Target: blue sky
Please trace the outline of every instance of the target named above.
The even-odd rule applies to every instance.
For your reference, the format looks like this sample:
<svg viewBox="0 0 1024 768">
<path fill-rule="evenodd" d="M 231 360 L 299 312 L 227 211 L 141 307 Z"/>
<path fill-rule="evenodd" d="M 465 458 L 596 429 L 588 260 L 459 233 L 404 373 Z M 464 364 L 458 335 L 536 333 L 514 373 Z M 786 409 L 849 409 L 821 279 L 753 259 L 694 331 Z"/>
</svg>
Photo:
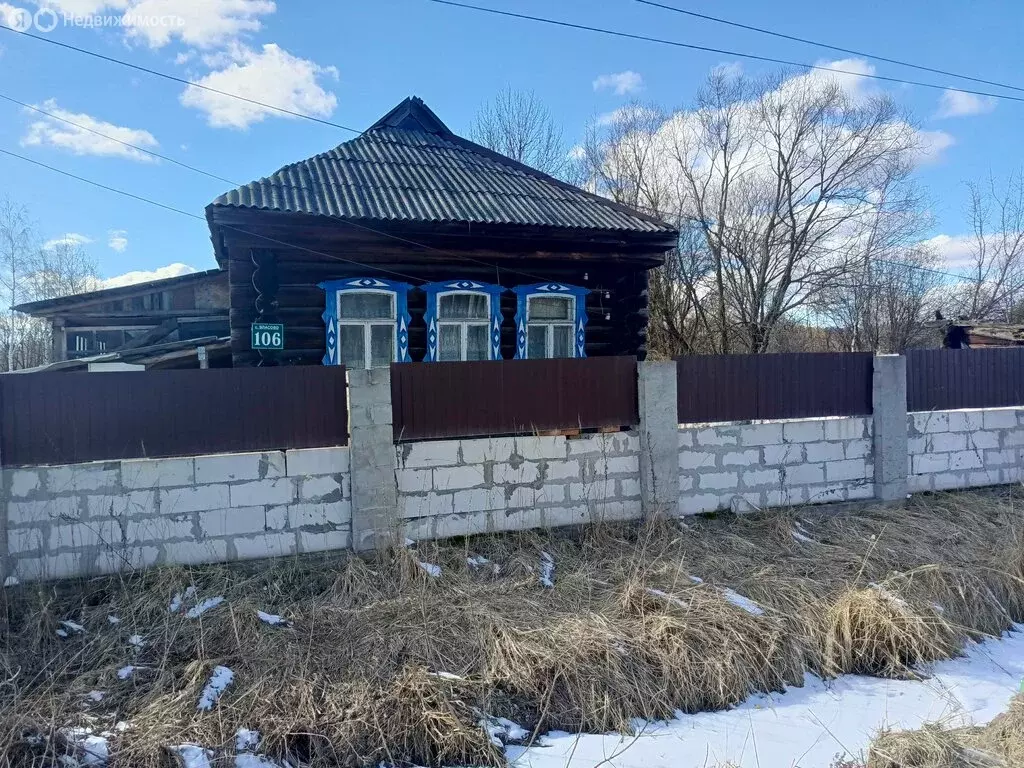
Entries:
<svg viewBox="0 0 1024 768">
<path fill-rule="evenodd" d="M 480 105 L 504 86 L 535 91 L 563 126 L 569 143 L 581 137 L 586 123 L 637 98 L 668 108 L 687 106 L 711 67 L 739 62 L 748 75 L 777 70 L 776 66 L 476 13 L 419 0 L 341 0 L 337 2 L 250 0 L 50 0 L 49 6 L 75 14 L 132 15 L 140 24 L 93 29 L 61 23 L 46 36 L 173 74 L 359 128 L 367 126 L 407 95 L 420 95 L 454 131 L 466 134 Z M 350 138 L 352 134 L 308 121 L 262 113 L 234 100 L 184 93 L 183 86 L 4 31 L 0 35 L 0 94 L 36 105 L 233 180 L 247 182 Z M 1024 23 L 1024 7 L 1010 0 L 978 0 L 969 6 L 949 0 L 828 4 L 799 0 L 784 2 L 670 0 L 670 4 L 833 44 L 1022 86 L 1018 35 Z M 0 154 L 0 192 L 29 207 L 44 240 L 77 234 L 106 277 L 182 263 L 198 268 L 215 266 L 205 224 L 123 198 Z M 1024 103 L 946 96 L 944 117 L 940 90 L 875 83 L 894 95 L 940 147 L 916 175 L 931 197 L 937 229 L 952 260 L 957 257 L 957 237 L 966 234 L 964 181 L 1005 174 L 1020 167 L 1019 129 Z M 0 147 L 94 180 L 198 214 L 228 186 L 165 162 L 157 162 L 0 100 Z M 839 54 L 686 17 L 626 0 L 478 0 L 491 7 L 804 62 L 843 59 Z M 856 62 L 881 74 L 949 85 L 984 87 L 878 62 Z M 38 10 L 29 0 L 0 0 L 0 16 L 18 6 Z M 173 24 L 144 24 L 173 16 Z"/>
</svg>

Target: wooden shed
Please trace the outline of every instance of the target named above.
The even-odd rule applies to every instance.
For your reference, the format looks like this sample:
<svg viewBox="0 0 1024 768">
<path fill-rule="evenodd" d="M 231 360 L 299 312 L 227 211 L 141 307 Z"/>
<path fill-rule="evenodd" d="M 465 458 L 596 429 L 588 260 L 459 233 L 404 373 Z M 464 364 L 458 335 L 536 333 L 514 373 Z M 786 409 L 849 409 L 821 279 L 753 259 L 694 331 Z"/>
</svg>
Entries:
<svg viewBox="0 0 1024 768">
<path fill-rule="evenodd" d="M 677 243 L 677 229 L 652 216 L 586 192 L 453 134 L 419 98 L 406 99 L 355 139 L 223 195 L 206 208 L 217 261 L 229 274 L 232 353 L 234 364 L 338 364 L 367 367 L 405 361 L 466 360 L 646 354 L 647 275 Z M 285 349 L 275 352 L 253 351 L 250 334 L 252 323 L 283 323 Z"/>
</svg>

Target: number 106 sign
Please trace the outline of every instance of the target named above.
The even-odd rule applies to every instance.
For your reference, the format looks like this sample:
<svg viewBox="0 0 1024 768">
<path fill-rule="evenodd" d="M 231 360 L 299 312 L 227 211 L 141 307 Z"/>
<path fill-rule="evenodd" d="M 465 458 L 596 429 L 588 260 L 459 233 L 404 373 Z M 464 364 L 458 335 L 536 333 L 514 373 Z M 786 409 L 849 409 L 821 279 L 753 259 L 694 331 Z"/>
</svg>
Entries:
<svg viewBox="0 0 1024 768">
<path fill-rule="evenodd" d="M 260 323 L 253 323 L 251 327 L 252 339 L 252 349 L 257 350 L 281 350 L 285 347 L 283 343 L 284 337 L 284 328 L 283 324 Z"/>
</svg>

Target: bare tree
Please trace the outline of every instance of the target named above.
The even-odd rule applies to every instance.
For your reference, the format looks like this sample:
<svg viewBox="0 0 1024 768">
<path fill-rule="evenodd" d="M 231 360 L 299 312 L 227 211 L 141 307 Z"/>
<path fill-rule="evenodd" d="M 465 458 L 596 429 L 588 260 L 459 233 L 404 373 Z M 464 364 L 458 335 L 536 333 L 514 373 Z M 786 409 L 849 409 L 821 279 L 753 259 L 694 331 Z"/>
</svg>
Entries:
<svg viewBox="0 0 1024 768">
<path fill-rule="evenodd" d="M 0 285 L 4 293 L 2 301 L 6 305 L 7 315 L 2 332 L 6 353 L 5 357 L 6 371 L 14 370 L 16 342 L 20 326 L 24 325 L 23 318 L 19 318 L 13 308 L 24 298 L 26 277 L 33 271 L 33 260 L 36 252 L 31 223 L 26 209 L 6 197 L 0 200 Z"/>
<path fill-rule="evenodd" d="M 492 100 L 481 107 L 471 128 L 471 135 L 474 141 L 492 150 L 550 175 L 559 177 L 570 168 L 571 159 L 563 138 L 563 133 L 548 109 L 532 91 L 517 91 L 506 85 Z"/>
</svg>

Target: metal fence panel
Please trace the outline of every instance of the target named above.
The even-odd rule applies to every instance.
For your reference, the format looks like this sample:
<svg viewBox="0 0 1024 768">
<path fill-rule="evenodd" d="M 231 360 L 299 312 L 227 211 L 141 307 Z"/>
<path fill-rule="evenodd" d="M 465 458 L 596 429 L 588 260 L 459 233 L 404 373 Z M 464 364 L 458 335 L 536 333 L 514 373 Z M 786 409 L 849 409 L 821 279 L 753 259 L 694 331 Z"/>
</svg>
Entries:
<svg viewBox="0 0 1024 768">
<path fill-rule="evenodd" d="M 868 353 L 785 353 L 787 354 L 686 356 L 677 359 L 677 388 L 678 418 L 680 423 L 695 423 L 871 414 L 872 410 L 872 355 Z"/>
<path fill-rule="evenodd" d="M 0 379 L 0 458 L 4 466 L 74 463 L 86 461 L 347 445 L 347 409 L 344 367 L 298 367 L 86 373 L 71 372 L 2 375 Z"/>
<path fill-rule="evenodd" d="M 912 350 L 907 353 L 907 384 L 908 410 L 915 411 L 1014 406 L 1024 405 L 1024 347 L 969 349 L 954 350 L 946 349 Z"/>
<path fill-rule="evenodd" d="M 406 363 L 391 365 L 391 377 L 394 433 L 396 441 L 493 435 L 527 434 L 545 430 L 633 426 L 639 423 L 637 400 L 636 360 L 632 357 L 597 357 L 582 359 L 530 360 L 434 363 Z"/>
</svg>

